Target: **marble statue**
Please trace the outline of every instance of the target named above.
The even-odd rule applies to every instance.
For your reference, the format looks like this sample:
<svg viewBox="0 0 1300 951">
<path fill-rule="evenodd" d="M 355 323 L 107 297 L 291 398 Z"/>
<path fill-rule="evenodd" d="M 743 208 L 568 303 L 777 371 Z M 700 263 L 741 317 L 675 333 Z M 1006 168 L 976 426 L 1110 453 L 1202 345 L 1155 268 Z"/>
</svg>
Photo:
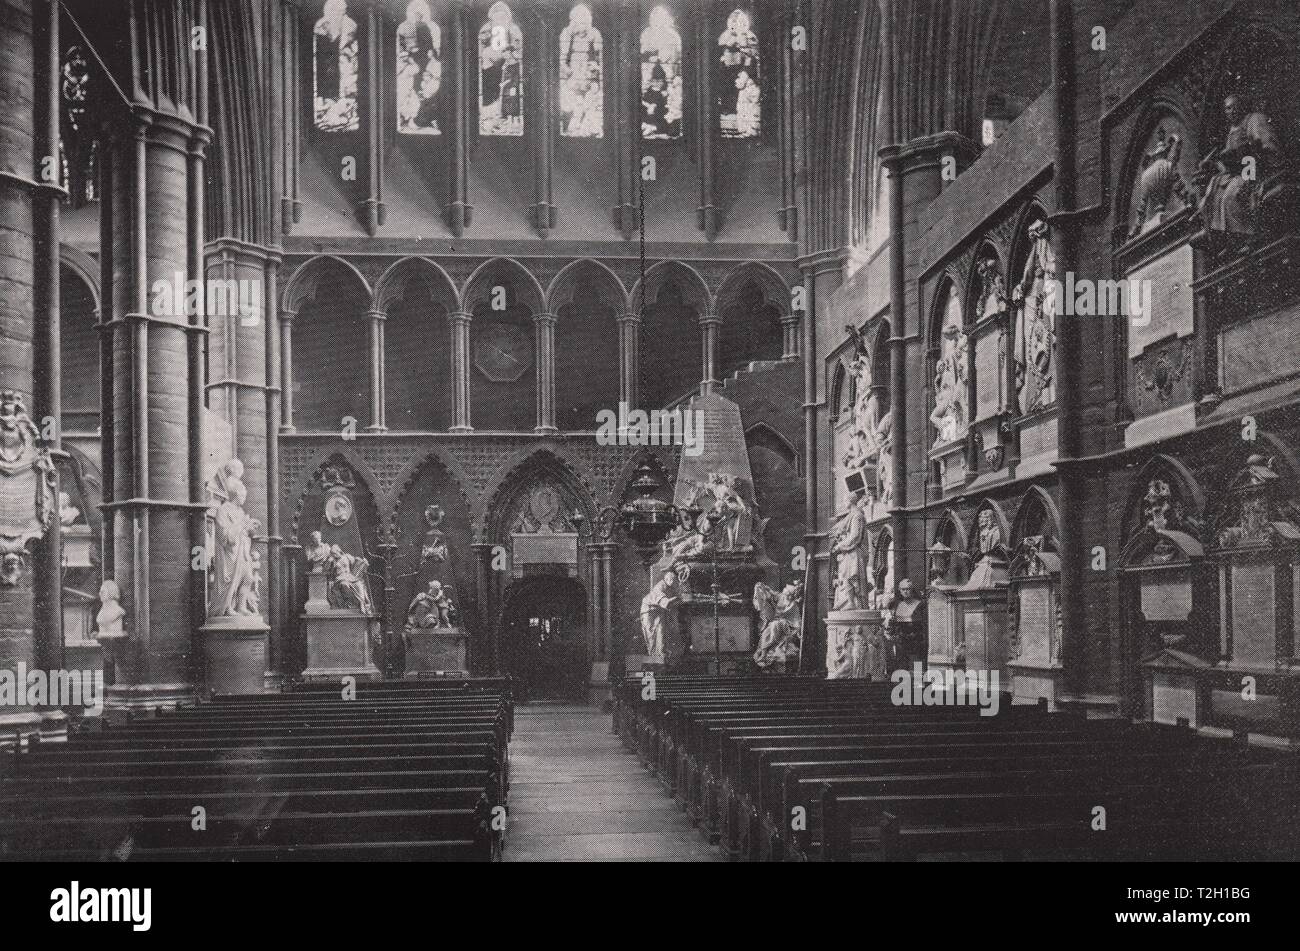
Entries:
<svg viewBox="0 0 1300 951">
<path fill-rule="evenodd" d="M 978 520 L 978 543 L 981 557 L 1004 554 L 1002 534 L 994 516 L 993 510 L 986 508 L 979 513 Z"/>
<path fill-rule="evenodd" d="M 893 492 L 892 449 L 892 420 L 890 414 L 884 413 L 876 426 L 877 464 L 877 482 L 879 490 L 878 501 L 883 507 L 892 504 Z"/>
<path fill-rule="evenodd" d="M 27 564 L 28 544 L 45 536 L 57 514 L 58 503 L 55 494 L 56 472 L 48 451 L 39 445 L 38 430 L 27 412 L 23 395 L 13 390 L 5 390 L 0 393 L 0 585 L 13 585 L 19 582 Z"/>
<path fill-rule="evenodd" d="M 68 492 L 60 490 L 59 495 L 59 516 L 61 525 L 65 527 L 75 524 L 81 517 L 81 512 L 72 501 Z"/>
<path fill-rule="evenodd" d="M 860 610 L 866 608 L 866 596 L 872 588 L 869 578 L 866 551 L 868 544 L 865 509 L 867 502 L 865 493 L 857 493 L 848 511 L 833 527 L 831 535 L 831 553 L 836 556 L 837 603 L 840 597 L 840 585 L 845 582 L 852 582 L 852 588 L 845 588 L 845 598 L 851 598 L 850 603 L 835 605 L 840 610 Z"/>
<path fill-rule="evenodd" d="M 677 585 L 677 577 L 672 571 L 665 571 L 658 582 L 651 589 L 641 602 L 640 618 L 641 628 L 647 655 L 653 658 L 663 658 L 665 637 L 668 621 L 671 616 L 670 608 L 678 602 L 679 598 L 674 592 Z"/>
<path fill-rule="evenodd" d="M 353 609 L 365 614 L 373 614 L 372 603 L 366 576 L 368 562 L 364 558 L 347 554 L 337 545 L 331 546 L 330 579 L 327 596 L 330 606 L 339 609 Z"/>
<path fill-rule="evenodd" d="M 209 603 L 209 617 L 235 617 L 259 614 L 257 583 L 255 576 L 257 564 L 253 547 L 253 535 L 260 527 L 259 523 L 244 511 L 247 492 L 242 479 L 244 468 L 239 459 L 231 459 L 218 470 L 210 485 L 210 492 L 217 501 L 213 509 L 216 541 L 213 586 Z"/>
<path fill-rule="evenodd" d="M 97 639 L 112 639 L 125 637 L 124 622 L 126 612 L 120 604 L 120 592 L 116 581 L 109 579 L 100 584 L 99 599 L 101 606 L 96 617 L 96 629 L 93 636 Z"/>
<path fill-rule="evenodd" d="M 934 380 L 935 396 L 935 405 L 929 419 L 937 431 L 935 446 L 951 442 L 960 437 L 967 423 L 967 370 L 966 365 L 967 341 L 959 322 L 950 321 L 942 330 L 940 356 L 936 363 Z M 960 313 L 956 312 L 957 320 L 960 321 Z"/>
<path fill-rule="evenodd" d="M 1013 351 L 1017 395 L 1021 413 L 1029 413 L 1052 404 L 1055 399 L 1055 366 L 1056 316 L 1059 303 L 1056 298 L 1056 260 L 1050 243 L 1048 223 L 1040 219 L 1029 227 L 1028 235 L 1032 243 L 1021 280 L 1013 290 L 1013 301 L 1017 307 Z"/>
<path fill-rule="evenodd" d="M 753 595 L 753 605 L 760 615 L 761 631 L 759 645 L 753 656 L 757 666 L 764 670 L 783 662 L 787 664 L 798 659 L 801 650 L 803 593 L 802 582 L 796 580 L 786 586 L 778 593 L 761 581 L 755 584 Z"/>
<path fill-rule="evenodd" d="M 1138 180 L 1137 213 L 1128 237 L 1132 238 L 1158 227 L 1164 220 L 1167 207 L 1175 196 L 1184 197 L 1185 187 L 1178 169 L 1178 165 L 1182 151 L 1182 138 L 1161 128 L 1157 132 L 1157 141 L 1154 147 L 1143 155 L 1143 168 Z"/>
<path fill-rule="evenodd" d="M 1269 116 L 1256 110 L 1244 96 L 1234 93 L 1224 100 L 1224 113 L 1229 126 L 1223 146 L 1210 151 L 1200 162 L 1194 184 L 1202 190 L 1199 212 L 1204 226 L 1212 231 L 1252 234 L 1261 230 L 1260 213 L 1265 202 L 1276 194 L 1285 162 L 1281 140 Z"/>
<path fill-rule="evenodd" d="M 454 623 L 454 606 L 442 584 L 437 581 L 430 581 L 426 590 L 416 594 L 408 608 L 404 634 L 414 630 L 432 630 L 450 628 Z"/>
<path fill-rule="evenodd" d="M 310 542 L 305 551 L 305 556 L 309 566 L 309 570 L 313 572 L 326 572 L 330 566 L 331 556 L 330 546 L 323 543 L 321 531 L 312 531 L 310 538 Z"/>
<path fill-rule="evenodd" d="M 743 549 L 748 543 L 752 518 L 749 508 L 737 490 L 735 477 L 727 474 L 711 473 L 706 483 L 706 489 L 714 496 L 714 522 L 722 522 L 724 533 L 724 550 L 735 551 Z"/>
</svg>

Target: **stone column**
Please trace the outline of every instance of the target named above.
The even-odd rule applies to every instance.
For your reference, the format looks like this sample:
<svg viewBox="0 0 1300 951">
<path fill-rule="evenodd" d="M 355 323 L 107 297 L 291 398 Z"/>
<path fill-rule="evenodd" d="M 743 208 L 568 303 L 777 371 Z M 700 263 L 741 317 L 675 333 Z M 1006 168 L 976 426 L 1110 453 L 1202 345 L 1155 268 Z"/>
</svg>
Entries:
<svg viewBox="0 0 1300 951">
<path fill-rule="evenodd" d="M 381 310 L 372 310 L 367 313 L 369 325 L 370 385 L 370 409 L 371 423 L 366 428 L 367 432 L 381 433 L 387 431 L 385 420 L 384 339 L 384 324 L 387 314 Z"/>
<path fill-rule="evenodd" d="M 292 324 L 296 315 L 294 311 L 282 308 L 279 313 L 280 353 L 280 391 L 281 413 L 280 434 L 291 434 L 296 431 L 293 420 Z"/>
<path fill-rule="evenodd" d="M 709 395 L 715 390 L 719 382 L 716 378 L 716 351 L 718 335 L 718 329 L 721 324 L 721 320 L 717 315 L 707 314 L 699 319 L 699 324 L 702 329 L 703 371 L 703 376 L 701 384 L 701 395 Z"/>
<path fill-rule="evenodd" d="M 904 513 L 909 504 L 912 476 L 923 498 L 929 462 L 924 439 L 913 438 L 908 431 L 911 424 L 924 434 L 928 408 L 916 395 L 923 391 L 916 381 L 926 378 L 924 317 L 907 302 L 916 300 L 919 262 L 909 249 L 920 242 L 921 215 L 943 188 L 944 159 L 952 157 L 962 171 L 979 151 L 973 143 L 956 133 L 946 132 L 884 147 L 879 154 L 890 178 L 890 324 L 891 330 L 890 399 L 893 482 L 892 529 L 895 557 L 895 579 L 908 578 L 913 570 L 925 571 L 913 563 L 913 553 L 926 547 L 920 520 L 911 523 Z"/>
<path fill-rule="evenodd" d="M 613 605 L 612 567 L 611 565 L 613 552 L 616 546 L 612 543 L 602 543 L 600 550 L 602 611 L 600 638 L 602 649 L 601 659 L 608 659 L 610 650 L 613 622 Z"/>
<path fill-rule="evenodd" d="M 800 336 L 801 322 L 797 313 L 781 317 L 780 323 L 783 334 L 783 349 L 782 360 L 788 362 L 798 361 L 800 357 Z"/>
<path fill-rule="evenodd" d="M 587 547 L 587 564 L 589 600 L 587 614 L 589 628 L 588 644 L 592 660 L 602 660 L 599 649 L 602 629 L 602 607 L 600 558 L 596 541 L 589 541 Z"/>
<path fill-rule="evenodd" d="M 620 401 L 626 404 L 631 409 L 637 408 L 639 397 L 639 337 L 642 320 L 639 314 L 628 313 L 618 317 L 618 324 L 620 359 Z"/>
<path fill-rule="evenodd" d="M 49 321 L 53 320 L 57 332 L 57 283 L 50 300 L 47 271 L 36 263 L 37 240 L 57 239 L 57 221 L 50 216 L 50 204 L 59 197 L 58 163 L 43 167 L 55 169 L 54 182 L 40 180 L 43 163 L 38 165 L 48 144 L 48 127 L 38 135 L 34 105 L 47 98 L 50 86 L 36 64 L 49 55 L 41 43 L 39 20 L 49 26 L 44 3 L 35 9 L 32 0 L 0 0 L 0 60 L 5 71 L 0 78 L 0 275 L 0 388 L 15 391 L 38 430 L 43 417 L 54 413 L 57 432 L 57 406 L 36 405 L 37 333 L 48 339 Z M 43 667 L 60 632 L 49 628 L 51 594 L 57 601 L 58 571 L 50 579 L 48 543 L 58 545 L 57 535 L 43 543 L 30 543 L 21 554 L 20 570 L 12 581 L 0 581 L 0 670 L 17 672 L 19 664 Z M 28 706 L 0 707 L 0 744 L 7 744 L 14 733 L 27 737 L 42 731 L 42 714 Z M 35 315 L 39 314 L 45 325 L 38 331 Z M 44 363 L 52 356 L 47 345 Z M 50 386 L 41 387 L 47 397 Z M 52 255 L 57 267 L 57 248 Z"/>
<path fill-rule="evenodd" d="M 471 313 L 460 311 L 450 314 L 451 328 L 453 390 L 453 424 L 449 431 L 456 433 L 472 432 L 470 405 L 470 329 L 473 318 Z"/>
<path fill-rule="evenodd" d="M 536 413 L 537 423 L 534 431 L 538 434 L 553 434 L 558 432 L 555 422 L 555 333 L 556 315 L 548 313 L 539 313 L 534 316 L 536 377 Z"/>
<path fill-rule="evenodd" d="M 134 91 L 127 134 L 115 141 L 111 156 L 114 241 L 103 253 L 112 255 L 115 273 L 110 324 L 115 380 L 130 381 L 113 391 L 114 501 L 105 507 L 114 510 L 114 574 L 122 593 L 129 637 L 117 647 L 116 682 L 108 691 L 108 706 L 131 708 L 170 706 L 194 702 L 192 600 L 205 598 L 204 572 L 192 570 L 189 465 L 192 439 L 198 438 L 199 421 L 191 419 L 192 388 L 199 385 L 188 364 L 189 336 L 202 330 L 188 321 L 182 301 L 168 305 L 150 289 L 174 285 L 177 275 L 185 276 L 192 257 L 188 205 L 202 189 L 189 183 L 190 144 L 197 132 L 189 39 L 194 4 L 135 0 L 128 5 L 130 48 L 117 85 Z"/>
<path fill-rule="evenodd" d="M 471 546 L 475 555 L 476 609 L 477 623 L 474 635 L 470 642 L 469 663 L 471 671 L 479 675 L 486 675 L 489 671 L 489 664 L 498 667 L 494 653 L 489 649 L 487 639 L 490 635 L 491 615 L 491 566 L 493 545 L 489 543 L 475 543 Z"/>
</svg>

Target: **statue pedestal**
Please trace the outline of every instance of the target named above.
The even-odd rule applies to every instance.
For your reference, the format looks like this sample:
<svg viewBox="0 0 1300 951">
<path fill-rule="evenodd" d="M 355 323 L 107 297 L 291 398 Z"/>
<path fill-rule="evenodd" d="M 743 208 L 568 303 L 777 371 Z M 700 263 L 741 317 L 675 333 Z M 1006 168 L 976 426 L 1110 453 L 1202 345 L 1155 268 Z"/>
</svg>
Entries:
<svg viewBox="0 0 1300 951">
<path fill-rule="evenodd" d="M 880 610 L 842 610 L 829 612 L 826 618 L 827 636 L 827 679 L 852 679 L 887 680 L 889 676 L 887 650 L 882 632 L 883 616 Z"/>
<path fill-rule="evenodd" d="M 445 628 L 409 630 L 405 635 L 406 647 L 406 673 L 408 677 L 423 674 L 436 674 L 468 676 L 467 653 L 467 634 L 463 629 L 456 627 Z"/>
<path fill-rule="evenodd" d="M 381 675 L 373 660 L 372 629 L 378 625 L 378 617 L 350 609 L 326 609 L 322 611 L 305 612 L 302 616 L 306 629 L 308 664 L 302 675 L 305 680 L 337 680 L 345 676 L 351 676 L 361 680 L 378 680 Z"/>
<path fill-rule="evenodd" d="M 307 614 L 314 614 L 330 611 L 328 600 L 328 577 L 323 571 L 312 571 L 307 574 L 308 596 L 304 609 Z"/>
<path fill-rule="evenodd" d="M 206 692 L 220 694 L 245 694 L 265 692 L 269 657 L 269 627 L 260 616 L 230 616 L 213 618 L 200 628 L 203 646 L 204 668 L 203 683 Z"/>
</svg>

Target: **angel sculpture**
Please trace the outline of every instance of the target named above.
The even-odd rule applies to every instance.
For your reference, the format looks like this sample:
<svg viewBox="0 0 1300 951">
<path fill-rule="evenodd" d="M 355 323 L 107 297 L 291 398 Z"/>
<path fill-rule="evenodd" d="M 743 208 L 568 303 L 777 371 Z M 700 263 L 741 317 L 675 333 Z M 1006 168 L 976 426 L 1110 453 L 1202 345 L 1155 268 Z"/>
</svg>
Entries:
<svg viewBox="0 0 1300 951">
<path fill-rule="evenodd" d="M 803 589 L 802 582 L 795 581 L 787 585 L 778 593 L 760 580 L 755 585 L 752 604 L 759 613 L 762 627 L 759 645 L 753 656 L 757 666 L 764 670 L 797 660 L 801 651 Z"/>
</svg>

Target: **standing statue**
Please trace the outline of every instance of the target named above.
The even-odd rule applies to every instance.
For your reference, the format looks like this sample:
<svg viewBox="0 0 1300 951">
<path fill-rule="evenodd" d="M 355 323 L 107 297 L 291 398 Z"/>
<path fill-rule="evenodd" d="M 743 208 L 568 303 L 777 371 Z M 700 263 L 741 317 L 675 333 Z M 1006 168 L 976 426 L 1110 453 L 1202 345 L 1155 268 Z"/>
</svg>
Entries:
<svg viewBox="0 0 1300 951">
<path fill-rule="evenodd" d="M 217 501 L 212 511 L 215 531 L 215 558 L 213 588 L 210 600 L 209 617 L 235 617 L 259 614 L 255 556 L 253 546 L 253 535 L 260 527 L 259 523 L 244 511 L 247 492 L 242 479 L 244 468 L 239 459 L 231 459 L 217 471 L 210 486 L 210 492 Z"/>
<path fill-rule="evenodd" d="M 1017 306 L 1014 352 L 1017 396 L 1021 413 L 1029 413 L 1052 404 L 1055 399 L 1055 324 L 1058 306 L 1055 257 L 1049 240 L 1047 221 L 1039 220 L 1029 228 L 1028 235 L 1032 243 L 1021 281 L 1013 291 L 1013 301 Z"/>
<path fill-rule="evenodd" d="M 959 438 L 966 425 L 967 381 L 966 363 L 967 345 L 966 337 L 958 323 L 950 322 L 943 329 L 940 356 L 936 363 L 934 380 L 935 392 L 935 407 L 929 417 L 937 432 L 935 446 L 951 442 Z"/>
<path fill-rule="evenodd" d="M 978 520 L 978 543 L 981 558 L 1005 554 L 1001 530 L 997 523 L 992 509 L 986 508 L 979 513 Z"/>
<path fill-rule="evenodd" d="M 1266 201 L 1276 196 L 1281 186 L 1280 175 L 1285 169 L 1282 143 L 1268 116 L 1256 110 L 1244 96 L 1233 93 L 1224 100 L 1224 111 L 1229 127 L 1223 147 L 1210 151 L 1200 162 L 1194 183 L 1203 190 L 1199 210 L 1204 227 L 1212 231 L 1253 234 L 1262 230 L 1260 213 Z"/>
<path fill-rule="evenodd" d="M 753 595 L 753 605 L 759 613 L 762 626 L 759 645 L 753 656 L 757 666 L 762 669 L 768 669 L 776 665 L 797 661 L 801 651 L 802 629 L 803 585 L 797 580 L 785 586 L 779 593 L 760 581 L 755 584 Z"/>
<path fill-rule="evenodd" d="M 655 584 L 641 602 L 640 621 L 647 655 L 653 658 L 663 658 L 667 622 L 671 616 L 670 609 L 679 599 L 673 592 L 677 584 L 677 576 L 671 571 L 664 571 L 660 581 Z"/>
<path fill-rule="evenodd" d="M 831 535 L 831 553 L 837 557 L 836 568 L 836 609 L 841 610 L 861 610 L 866 608 L 866 595 L 872 590 L 865 551 L 868 543 L 866 525 L 866 493 L 858 492 L 855 496 L 848 511 L 833 527 Z M 845 604 L 839 603 L 841 596 L 848 600 Z"/>
<path fill-rule="evenodd" d="M 893 492 L 892 449 L 892 420 L 890 414 L 886 413 L 881 416 L 876 426 L 877 464 L 877 482 L 879 489 L 878 501 L 883 506 L 887 507 L 892 504 Z"/>
</svg>

